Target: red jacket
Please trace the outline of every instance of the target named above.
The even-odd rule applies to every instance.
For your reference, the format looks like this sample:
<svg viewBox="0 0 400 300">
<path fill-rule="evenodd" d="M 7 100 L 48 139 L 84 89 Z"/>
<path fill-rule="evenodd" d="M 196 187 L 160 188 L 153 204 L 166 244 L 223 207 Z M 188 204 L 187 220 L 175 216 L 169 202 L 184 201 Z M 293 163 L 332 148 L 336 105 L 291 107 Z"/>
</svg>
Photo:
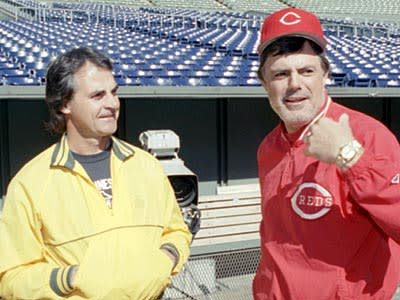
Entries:
<svg viewBox="0 0 400 300">
<path fill-rule="evenodd" d="M 301 138 L 309 126 L 287 137 L 284 133 L 282 124 L 269 133 L 260 146 L 258 152 L 259 174 L 262 198 L 262 220 L 260 227 L 262 257 L 253 284 L 254 300 L 326 300 L 341 299 L 361 300 L 365 299 L 390 300 L 398 284 L 400 272 L 400 180 L 400 149 L 397 139 L 383 124 L 364 114 L 334 103 L 328 98 L 323 109 L 312 123 L 323 115 L 337 121 L 343 113 L 347 113 L 355 137 L 365 148 L 364 154 L 355 165 L 345 172 L 341 172 L 336 165 L 324 163 L 312 157 L 306 157 L 303 152 L 306 146 Z"/>
</svg>

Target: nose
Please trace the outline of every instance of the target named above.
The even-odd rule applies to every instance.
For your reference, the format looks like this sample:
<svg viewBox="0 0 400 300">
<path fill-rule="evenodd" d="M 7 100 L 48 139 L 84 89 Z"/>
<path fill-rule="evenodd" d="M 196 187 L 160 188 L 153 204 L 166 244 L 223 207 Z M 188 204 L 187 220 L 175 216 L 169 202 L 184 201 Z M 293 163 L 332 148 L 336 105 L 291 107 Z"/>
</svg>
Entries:
<svg viewBox="0 0 400 300">
<path fill-rule="evenodd" d="M 118 109 L 119 105 L 119 99 L 117 95 L 113 93 L 109 93 L 106 98 L 105 105 L 107 108 L 114 109 Z"/>
<path fill-rule="evenodd" d="M 292 72 L 289 77 L 288 85 L 291 90 L 298 90 L 300 87 L 301 79 L 299 74 L 295 72 Z"/>
</svg>

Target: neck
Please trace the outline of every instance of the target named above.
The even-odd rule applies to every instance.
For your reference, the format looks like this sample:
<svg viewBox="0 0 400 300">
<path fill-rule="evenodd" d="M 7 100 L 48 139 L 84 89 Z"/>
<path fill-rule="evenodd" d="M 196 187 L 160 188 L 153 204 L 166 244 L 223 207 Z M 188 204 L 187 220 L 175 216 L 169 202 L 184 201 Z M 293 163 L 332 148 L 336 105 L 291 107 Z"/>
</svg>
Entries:
<svg viewBox="0 0 400 300">
<path fill-rule="evenodd" d="M 95 138 L 85 138 L 81 137 L 77 138 L 72 136 L 68 133 L 67 134 L 67 139 L 68 145 L 71 151 L 76 153 L 78 154 L 87 155 L 96 154 L 101 152 L 105 150 L 109 147 L 111 140 L 110 136 L 105 137 Z"/>
</svg>

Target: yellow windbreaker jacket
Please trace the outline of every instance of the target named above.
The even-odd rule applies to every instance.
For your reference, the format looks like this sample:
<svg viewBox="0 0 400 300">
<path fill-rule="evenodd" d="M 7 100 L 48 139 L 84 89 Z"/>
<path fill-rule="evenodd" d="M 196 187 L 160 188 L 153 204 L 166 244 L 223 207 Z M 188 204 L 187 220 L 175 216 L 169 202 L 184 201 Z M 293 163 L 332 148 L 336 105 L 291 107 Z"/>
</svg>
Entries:
<svg viewBox="0 0 400 300">
<path fill-rule="evenodd" d="M 178 272 L 188 258 L 191 235 L 184 222 L 168 179 L 158 161 L 149 153 L 113 137 L 111 156 L 111 168 L 113 203 L 112 208 L 108 208 L 102 196 L 81 165 L 73 158 L 64 135 L 60 141 L 37 156 L 24 166 L 12 180 L 8 188 L 2 217 L 0 221 L 0 296 L 7 299 L 112 299 L 113 293 L 128 295 L 125 299 L 139 300 L 146 299 L 156 299 L 168 283 L 170 275 Z M 171 273 L 172 261 L 159 248 L 165 244 L 172 245 L 179 254 L 179 260 Z M 69 286 L 67 279 L 72 265 L 79 265 L 74 287 Z"/>
</svg>

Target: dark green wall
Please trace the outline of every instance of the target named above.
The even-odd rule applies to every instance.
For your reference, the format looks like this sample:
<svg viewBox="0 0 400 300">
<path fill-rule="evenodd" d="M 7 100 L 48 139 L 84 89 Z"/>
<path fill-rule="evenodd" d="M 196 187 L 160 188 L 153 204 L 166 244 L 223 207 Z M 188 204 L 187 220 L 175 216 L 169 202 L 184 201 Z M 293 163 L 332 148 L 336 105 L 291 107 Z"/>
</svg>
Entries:
<svg viewBox="0 0 400 300">
<path fill-rule="evenodd" d="M 121 99 L 122 107 L 118 136 L 134 144 L 139 146 L 138 137 L 142 131 L 150 129 L 173 129 L 181 138 L 181 149 L 179 156 L 185 161 L 186 165 L 198 175 L 200 182 L 211 182 L 210 188 L 205 189 L 200 193 L 213 193 L 213 187 L 220 183 L 226 183 L 237 180 L 257 177 L 256 153 L 258 145 L 262 139 L 277 123 L 277 118 L 270 108 L 266 99 L 260 98 L 241 99 L 237 98 L 203 99 L 161 99 L 138 98 L 134 99 Z M 45 132 L 43 124 L 47 117 L 46 106 L 42 100 L 30 100 L 2 99 L 0 103 L 0 126 L 1 130 L 0 145 L 0 195 L 5 193 L 6 187 L 9 180 L 25 162 L 54 142 L 56 138 Z M 339 98 L 338 102 L 366 113 L 384 122 L 400 137 L 400 119 L 396 116 L 400 115 L 400 98 L 385 99 L 373 98 L 364 99 L 360 98 Z"/>
</svg>

